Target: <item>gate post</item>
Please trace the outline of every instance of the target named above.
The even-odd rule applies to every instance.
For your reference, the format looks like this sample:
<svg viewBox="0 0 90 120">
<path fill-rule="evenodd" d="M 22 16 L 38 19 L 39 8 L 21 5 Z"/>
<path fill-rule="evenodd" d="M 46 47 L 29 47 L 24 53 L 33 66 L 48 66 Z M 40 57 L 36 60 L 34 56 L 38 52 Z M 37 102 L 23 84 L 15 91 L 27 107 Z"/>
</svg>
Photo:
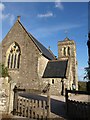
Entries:
<svg viewBox="0 0 90 120">
<path fill-rule="evenodd" d="M 66 87 L 65 92 L 65 96 L 66 108 L 66 113 L 68 116 L 68 91 Z"/>
<path fill-rule="evenodd" d="M 18 92 L 17 86 L 15 86 L 14 90 L 13 88 L 14 93 L 14 97 L 13 104 L 13 115 L 17 114 L 16 113 L 17 108 L 17 104 Z"/>
<path fill-rule="evenodd" d="M 68 91 L 66 87 L 65 92 L 65 100 L 67 103 L 68 99 Z"/>
<path fill-rule="evenodd" d="M 48 83 L 47 96 L 47 118 L 50 118 L 51 106 L 50 93 L 50 84 Z"/>
</svg>

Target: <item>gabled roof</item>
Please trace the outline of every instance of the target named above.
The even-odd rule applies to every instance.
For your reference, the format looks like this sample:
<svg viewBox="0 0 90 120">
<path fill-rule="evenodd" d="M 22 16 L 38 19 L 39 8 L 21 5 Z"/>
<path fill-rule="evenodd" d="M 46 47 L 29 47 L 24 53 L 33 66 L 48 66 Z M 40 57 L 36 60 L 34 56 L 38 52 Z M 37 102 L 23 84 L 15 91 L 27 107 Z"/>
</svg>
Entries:
<svg viewBox="0 0 90 120">
<path fill-rule="evenodd" d="M 55 56 L 46 48 L 37 40 L 29 33 L 30 38 L 31 38 L 40 51 L 44 56 L 51 60 L 55 59 Z"/>
<path fill-rule="evenodd" d="M 65 60 L 61 61 L 49 61 L 46 67 L 44 74 L 43 73 L 43 78 L 66 78 L 66 74 L 67 68 L 68 60 Z"/>
<path fill-rule="evenodd" d="M 37 38 L 35 38 L 29 33 L 27 31 L 19 20 L 18 21 L 19 23 L 23 28 L 29 36 L 39 50 L 44 56 L 50 60 L 56 59 L 55 58 L 55 56 L 50 52 L 49 51 L 49 50 L 42 45 L 38 40 L 35 39 Z"/>
</svg>

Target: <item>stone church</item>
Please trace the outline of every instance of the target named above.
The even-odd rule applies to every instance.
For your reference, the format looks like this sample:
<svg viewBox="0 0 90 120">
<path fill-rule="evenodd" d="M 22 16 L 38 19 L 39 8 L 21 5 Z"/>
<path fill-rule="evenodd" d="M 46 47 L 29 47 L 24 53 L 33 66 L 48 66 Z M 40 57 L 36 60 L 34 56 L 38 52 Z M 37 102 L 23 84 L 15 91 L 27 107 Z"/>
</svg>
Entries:
<svg viewBox="0 0 90 120">
<path fill-rule="evenodd" d="M 51 50 L 46 48 L 33 36 L 28 32 L 22 24 L 20 20 L 20 17 L 18 17 L 18 18 L 13 26 L 7 34 L 5 38 L 3 39 L 2 44 L 2 61 L 4 65 L 8 68 L 9 74 L 11 77 L 13 82 L 17 84 L 16 85 L 22 88 L 33 89 L 39 90 L 43 90 L 45 86 L 49 83 L 51 84 L 51 94 L 58 95 L 60 95 L 64 93 L 65 88 L 72 89 L 72 85 L 74 84 L 77 90 L 78 88 L 77 68 L 76 51 L 76 46 L 74 41 L 66 37 L 63 41 L 59 41 L 58 44 L 58 58 L 55 57 Z"/>
</svg>

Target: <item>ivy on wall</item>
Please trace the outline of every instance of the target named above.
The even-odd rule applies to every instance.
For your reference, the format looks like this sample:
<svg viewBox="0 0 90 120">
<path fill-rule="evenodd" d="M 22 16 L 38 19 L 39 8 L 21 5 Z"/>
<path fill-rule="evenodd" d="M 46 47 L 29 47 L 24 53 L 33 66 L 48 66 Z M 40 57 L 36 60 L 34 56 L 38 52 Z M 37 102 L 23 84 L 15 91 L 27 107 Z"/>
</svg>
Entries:
<svg viewBox="0 0 90 120">
<path fill-rule="evenodd" d="M 0 77 L 9 77 L 8 71 L 7 67 L 4 66 L 4 64 L 0 64 Z"/>
</svg>

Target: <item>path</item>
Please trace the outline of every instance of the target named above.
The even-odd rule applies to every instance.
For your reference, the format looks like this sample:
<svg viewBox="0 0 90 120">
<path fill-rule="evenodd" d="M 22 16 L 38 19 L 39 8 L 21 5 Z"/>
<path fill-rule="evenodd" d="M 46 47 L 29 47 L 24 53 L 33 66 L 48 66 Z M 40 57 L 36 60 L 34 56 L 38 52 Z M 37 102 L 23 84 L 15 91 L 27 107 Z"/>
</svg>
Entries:
<svg viewBox="0 0 90 120">
<path fill-rule="evenodd" d="M 51 95 L 51 117 L 54 118 L 56 117 L 63 118 L 63 120 L 67 119 L 66 118 L 66 111 L 65 106 L 66 108 L 65 103 L 65 97 L 63 96 L 55 96 Z M 75 95 L 73 94 L 69 96 L 69 100 L 70 99 L 78 101 L 86 102 L 90 102 L 89 99 L 90 101 L 90 96 L 86 95 Z M 28 94 L 24 94 L 22 95 L 29 98 L 38 99 L 45 100 L 46 99 L 46 95 L 41 95 L 43 96 L 40 95 Z"/>
</svg>

